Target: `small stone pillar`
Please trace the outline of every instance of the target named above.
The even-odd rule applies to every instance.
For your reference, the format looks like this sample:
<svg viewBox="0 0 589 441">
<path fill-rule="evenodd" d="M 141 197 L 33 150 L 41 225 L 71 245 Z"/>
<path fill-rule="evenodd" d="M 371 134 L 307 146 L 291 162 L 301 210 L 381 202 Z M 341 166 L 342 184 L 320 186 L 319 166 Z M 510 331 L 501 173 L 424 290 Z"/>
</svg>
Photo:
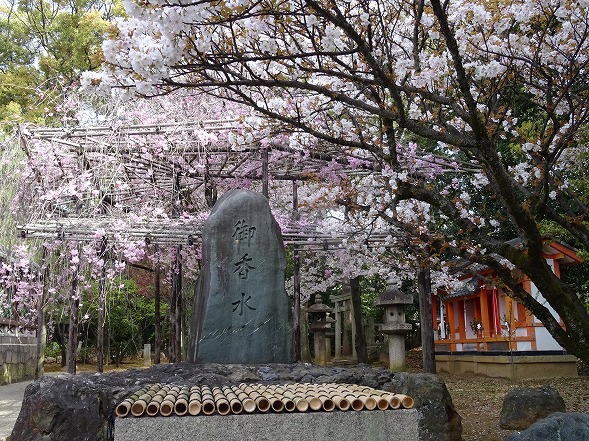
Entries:
<svg viewBox="0 0 589 441">
<path fill-rule="evenodd" d="M 326 365 L 328 360 L 329 355 L 326 350 L 326 335 L 329 330 L 331 330 L 331 324 L 336 321 L 328 316 L 328 313 L 332 312 L 332 308 L 324 304 L 321 296 L 317 294 L 315 297 L 314 304 L 308 308 L 309 323 L 309 327 L 314 336 L 314 362 L 318 365 Z"/>
<path fill-rule="evenodd" d="M 147 367 L 151 366 L 152 363 L 151 358 L 151 344 L 144 344 L 143 355 L 143 365 Z"/>
<path fill-rule="evenodd" d="M 405 333 L 412 330 L 412 325 L 405 322 L 405 313 L 404 309 L 405 305 L 412 304 L 413 300 L 411 295 L 403 293 L 400 289 L 400 281 L 396 280 L 389 280 L 385 291 L 382 295 L 375 299 L 374 304 L 377 306 L 381 306 L 385 308 L 384 321 L 381 327 L 381 331 L 388 336 L 389 358 L 390 371 L 405 371 Z"/>
</svg>

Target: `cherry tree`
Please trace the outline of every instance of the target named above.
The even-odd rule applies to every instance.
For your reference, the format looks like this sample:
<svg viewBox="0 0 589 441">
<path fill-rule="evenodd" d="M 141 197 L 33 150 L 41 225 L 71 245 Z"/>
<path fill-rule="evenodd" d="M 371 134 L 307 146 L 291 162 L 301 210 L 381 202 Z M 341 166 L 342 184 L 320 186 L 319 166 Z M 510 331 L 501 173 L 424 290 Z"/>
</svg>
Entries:
<svg viewBox="0 0 589 441">
<path fill-rule="evenodd" d="M 353 193 L 340 201 L 349 212 L 362 212 L 408 231 L 422 242 L 422 259 L 444 260 L 444 256 L 457 256 L 491 267 L 510 294 L 535 314 L 563 347 L 586 361 L 589 357 L 589 317 L 575 290 L 554 275 L 542 257 L 543 225 L 548 220 L 566 231 L 581 244 L 589 243 L 588 208 L 566 179 L 567 161 L 580 146 L 579 132 L 586 127 L 588 112 L 588 5 L 586 0 L 542 0 L 486 3 L 458 0 L 452 2 L 383 0 L 348 2 L 313 0 L 188 2 L 168 0 L 149 0 L 139 3 L 125 1 L 128 18 L 118 20 L 103 47 L 106 62 L 102 72 L 87 73 L 82 82 L 108 94 L 117 89 L 144 95 L 162 94 L 179 88 L 193 88 L 249 106 L 260 115 L 259 124 L 277 132 L 291 130 L 285 141 L 294 152 L 309 149 L 334 151 L 375 164 L 375 192 Z M 526 273 L 565 322 L 563 328 L 546 307 L 523 291 L 516 274 Z M 505 239 L 520 237 L 522 246 L 513 247 Z"/>
</svg>

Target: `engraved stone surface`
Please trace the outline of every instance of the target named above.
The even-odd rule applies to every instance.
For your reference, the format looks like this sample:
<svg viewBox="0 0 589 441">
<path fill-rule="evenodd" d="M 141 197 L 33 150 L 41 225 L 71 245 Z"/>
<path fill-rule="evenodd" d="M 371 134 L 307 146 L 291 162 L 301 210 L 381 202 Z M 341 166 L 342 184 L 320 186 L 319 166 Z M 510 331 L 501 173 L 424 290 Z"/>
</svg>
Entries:
<svg viewBox="0 0 589 441">
<path fill-rule="evenodd" d="M 284 285 L 286 262 L 283 244 L 279 228 L 271 213 L 268 201 L 261 194 L 246 190 L 231 190 L 224 194 L 215 205 L 203 228 L 203 243 L 202 270 L 197 285 L 191 327 L 191 338 L 188 361 L 200 363 L 289 363 L 294 361 L 292 320 L 291 307 Z"/>
</svg>

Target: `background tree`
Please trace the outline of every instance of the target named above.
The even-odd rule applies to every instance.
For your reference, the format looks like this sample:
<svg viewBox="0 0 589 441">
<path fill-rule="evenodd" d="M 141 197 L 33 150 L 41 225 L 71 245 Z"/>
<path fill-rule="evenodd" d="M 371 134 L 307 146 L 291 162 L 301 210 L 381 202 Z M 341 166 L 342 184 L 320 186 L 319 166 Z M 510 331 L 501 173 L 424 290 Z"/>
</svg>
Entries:
<svg viewBox="0 0 589 441">
<path fill-rule="evenodd" d="M 562 175 L 573 152 L 584 148 L 578 135 L 586 126 L 589 113 L 587 63 L 589 24 L 586 2 L 532 1 L 481 4 L 468 1 L 399 2 L 394 0 L 348 3 L 329 0 L 286 0 L 278 2 L 215 2 L 126 4 L 129 20 L 118 20 L 111 38 L 103 46 L 107 63 L 102 74 L 87 74 L 83 82 L 109 94 L 114 86 L 148 96 L 184 87 L 196 88 L 251 107 L 266 120 L 275 121 L 292 131 L 287 141 L 292 148 L 339 149 L 340 154 L 371 161 L 380 172 L 374 179 L 377 192 L 359 192 L 341 203 L 347 208 L 401 227 L 428 248 L 418 255 L 424 265 L 446 260 L 443 256 L 457 256 L 492 267 L 499 279 L 495 281 L 538 317 L 563 348 L 585 360 L 589 360 L 589 316 L 575 289 L 554 275 L 542 256 L 542 222 L 551 221 L 585 244 L 589 238 L 587 205 Z M 546 307 L 524 291 L 514 270 L 527 274 L 564 321 L 564 329 Z M 506 233 L 520 237 L 522 246 L 512 246 L 504 241 Z M 504 155 L 506 142 L 514 155 Z"/>
<path fill-rule="evenodd" d="M 29 121 L 45 124 L 56 123 L 63 103 L 71 87 L 77 84 L 80 72 L 98 68 L 102 60 L 100 45 L 106 34 L 110 21 L 117 12 L 116 4 L 108 0 L 76 0 L 68 2 L 37 0 L 12 0 L 4 3 L 0 7 L 0 120 L 7 131 L 14 122 Z"/>
</svg>

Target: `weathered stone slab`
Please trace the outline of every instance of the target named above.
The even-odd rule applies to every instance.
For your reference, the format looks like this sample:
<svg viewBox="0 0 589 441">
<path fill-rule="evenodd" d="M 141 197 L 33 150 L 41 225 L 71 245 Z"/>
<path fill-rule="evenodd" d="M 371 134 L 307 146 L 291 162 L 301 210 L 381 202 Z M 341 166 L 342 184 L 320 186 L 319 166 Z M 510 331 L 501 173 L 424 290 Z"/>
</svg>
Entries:
<svg viewBox="0 0 589 441">
<path fill-rule="evenodd" d="M 358 412 L 354 411 L 325 413 L 249 414 L 218 416 L 132 418 L 116 419 L 114 441 L 175 441 L 181 439 L 205 439 L 209 441 L 274 441 L 278 440 L 303 441 L 345 440 L 350 441 L 387 441 L 393 439 L 401 439 L 405 441 L 418 441 L 418 411 L 411 410 L 371 411 Z"/>
<path fill-rule="evenodd" d="M 284 286 L 286 262 L 280 230 L 272 215 L 266 198 L 260 194 L 247 190 L 231 190 L 223 195 L 216 203 L 203 228 L 203 264 L 195 298 L 191 328 L 191 342 L 188 357 L 190 362 L 205 363 L 289 363 L 294 361 L 291 306 Z"/>
</svg>

